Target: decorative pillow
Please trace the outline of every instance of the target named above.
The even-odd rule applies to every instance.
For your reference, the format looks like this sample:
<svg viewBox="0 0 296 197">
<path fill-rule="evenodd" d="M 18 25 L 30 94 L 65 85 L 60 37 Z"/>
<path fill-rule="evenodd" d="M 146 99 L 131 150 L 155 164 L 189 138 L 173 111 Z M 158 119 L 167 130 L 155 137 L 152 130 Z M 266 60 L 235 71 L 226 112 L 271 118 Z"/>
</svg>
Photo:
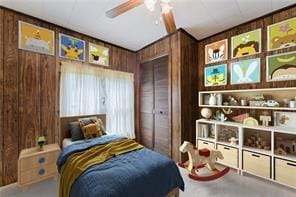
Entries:
<svg viewBox="0 0 296 197">
<path fill-rule="evenodd" d="M 78 120 L 80 124 L 80 127 L 83 133 L 85 139 L 88 139 L 103 136 L 101 135 L 105 134 L 103 129 L 102 121 L 101 121 L 96 117 L 88 117 L 90 118 L 86 118 L 78 119 Z"/>
<path fill-rule="evenodd" d="M 80 127 L 80 123 L 77 121 L 78 122 L 73 122 L 69 123 L 70 128 L 71 136 L 72 141 L 83 140 L 84 138 L 84 136 Z"/>
</svg>

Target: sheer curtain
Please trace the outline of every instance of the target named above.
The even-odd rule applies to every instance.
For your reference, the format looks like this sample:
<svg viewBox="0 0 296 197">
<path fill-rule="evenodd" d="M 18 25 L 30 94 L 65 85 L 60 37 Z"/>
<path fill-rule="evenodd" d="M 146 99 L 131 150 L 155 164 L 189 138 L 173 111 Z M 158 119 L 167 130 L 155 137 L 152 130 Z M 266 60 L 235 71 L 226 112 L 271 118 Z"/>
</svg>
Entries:
<svg viewBox="0 0 296 197">
<path fill-rule="evenodd" d="M 135 138 L 134 125 L 134 93 L 133 74 L 114 71 L 78 64 L 62 62 L 61 72 L 60 101 L 60 115 L 63 116 L 86 115 L 106 113 L 107 121 L 106 130 L 110 133 L 119 134 L 131 138 Z"/>
<path fill-rule="evenodd" d="M 134 81 L 133 74 L 129 74 L 125 73 L 109 71 L 106 78 L 106 88 L 107 92 L 106 103 L 106 109 L 108 130 L 112 133 L 122 134 L 130 138 L 135 138 L 134 127 Z"/>
</svg>

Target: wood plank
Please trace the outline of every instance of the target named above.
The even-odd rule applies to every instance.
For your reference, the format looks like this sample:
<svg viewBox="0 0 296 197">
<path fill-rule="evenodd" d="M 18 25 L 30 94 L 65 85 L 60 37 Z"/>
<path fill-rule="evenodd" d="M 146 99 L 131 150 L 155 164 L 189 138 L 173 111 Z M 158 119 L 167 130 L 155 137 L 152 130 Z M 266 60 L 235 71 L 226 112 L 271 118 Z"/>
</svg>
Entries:
<svg viewBox="0 0 296 197">
<path fill-rule="evenodd" d="M 4 10 L 4 27 L 5 31 L 4 36 L 5 43 L 4 44 L 4 76 L 4 88 L 3 109 L 5 116 L 3 116 L 3 128 L 7 131 L 3 133 L 3 184 L 6 185 L 15 182 L 17 179 L 17 164 L 19 145 L 19 128 L 18 103 L 19 99 L 18 94 L 18 76 L 19 64 L 17 53 L 18 55 L 18 19 L 19 17 L 10 11 Z"/>
<path fill-rule="evenodd" d="M 3 92 L 4 86 L 4 78 L 3 55 L 4 52 L 3 47 L 3 43 L 4 43 L 3 39 L 3 35 L 4 31 L 3 32 L 4 27 L 3 20 L 4 20 L 3 15 L 4 17 L 4 11 L 1 7 L 0 9 L 0 91 L 1 89 L 0 94 L 0 188 L 3 184 L 3 158 L 2 160 L 3 154 L 3 120 L 4 116 L 3 105 L 4 90 Z"/>
</svg>

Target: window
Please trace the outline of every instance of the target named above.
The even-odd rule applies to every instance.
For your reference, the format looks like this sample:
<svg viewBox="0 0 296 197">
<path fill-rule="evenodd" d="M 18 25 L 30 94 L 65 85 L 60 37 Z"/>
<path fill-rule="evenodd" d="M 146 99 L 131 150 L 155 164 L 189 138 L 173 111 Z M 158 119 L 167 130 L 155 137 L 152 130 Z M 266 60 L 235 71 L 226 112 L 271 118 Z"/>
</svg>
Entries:
<svg viewBox="0 0 296 197">
<path fill-rule="evenodd" d="M 133 74 L 114 71 L 77 64 L 74 64 L 63 62 L 61 69 L 60 104 L 60 116 L 89 115 L 106 113 L 107 119 L 107 132 L 117 134 L 123 135 L 130 138 L 135 138 L 134 129 L 134 91 Z"/>
</svg>

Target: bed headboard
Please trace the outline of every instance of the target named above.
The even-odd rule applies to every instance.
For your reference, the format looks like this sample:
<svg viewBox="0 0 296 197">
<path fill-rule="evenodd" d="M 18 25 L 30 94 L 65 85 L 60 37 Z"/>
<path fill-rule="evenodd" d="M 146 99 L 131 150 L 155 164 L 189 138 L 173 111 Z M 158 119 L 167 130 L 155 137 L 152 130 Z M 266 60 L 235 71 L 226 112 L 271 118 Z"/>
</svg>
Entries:
<svg viewBox="0 0 296 197">
<path fill-rule="evenodd" d="M 101 119 L 103 124 L 104 128 L 106 128 L 106 114 L 96 114 L 94 115 L 90 115 L 72 116 L 60 117 L 60 146 L 62 146 L 62 143 L 64 138 L 71 138 L 70 131 L 69 123 L 72 122 L 78 121 L 79 118 L 91 117 L 95 116 Z"/>
</svg>

